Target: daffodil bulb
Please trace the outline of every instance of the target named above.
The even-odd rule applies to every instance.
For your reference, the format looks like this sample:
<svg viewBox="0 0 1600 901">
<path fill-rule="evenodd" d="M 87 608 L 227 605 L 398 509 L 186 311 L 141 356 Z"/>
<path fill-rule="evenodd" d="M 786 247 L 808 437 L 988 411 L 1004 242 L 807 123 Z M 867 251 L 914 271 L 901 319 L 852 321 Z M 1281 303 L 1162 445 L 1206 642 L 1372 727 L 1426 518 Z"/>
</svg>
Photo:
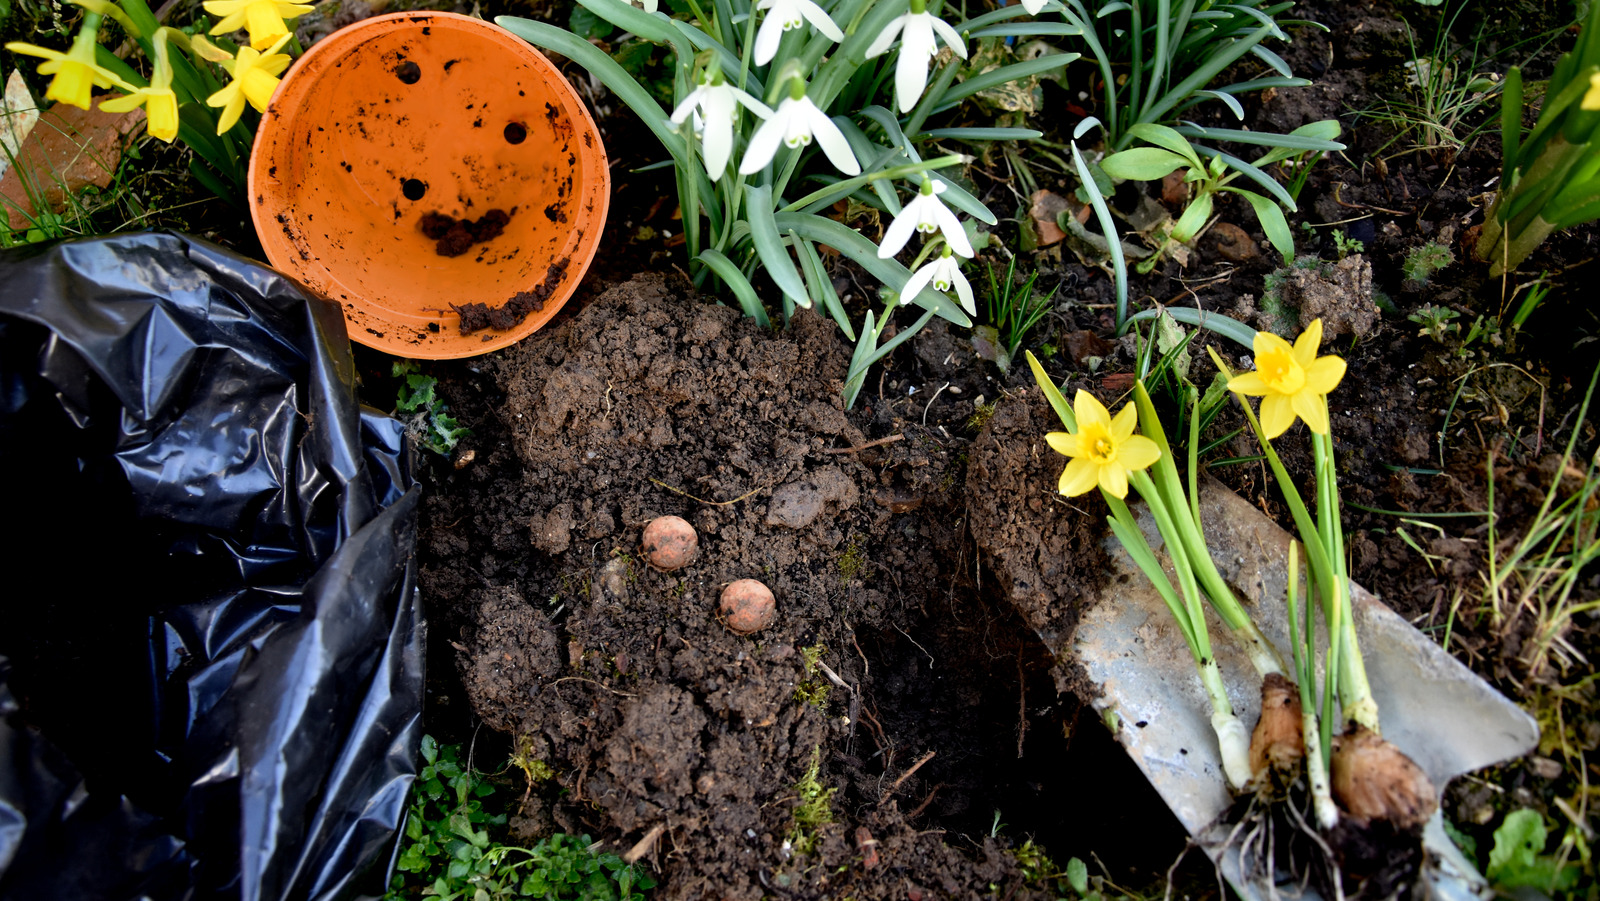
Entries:
<svg viewBox="0 0 1600 901">
<path fill-rule="evenodd" d="M 831 163 L 844 174 L 852 176 L 861 174 L 861 168 L 841 130 L 805 93 L 805 82 L 797 77 L 792 80 L 789 94 L 751 137 L 739 170 L 740 174 L 752 174 L 759 171 L 773 159 L 780 143 L 792 148 L 803 147 L 815 139 Z"/>
<path fill-rule="evenodd" d="M 926 0 L 911 0 L 910 11 L 892 20 L 874 40 L 866 52 L 866 58 L 874 58 L 886 52 L 898 35 L 902 39 L 896 66 L 896 97 L 901 112 L 909 112 L 916 105 L 926 87 L 929 64 L 937 54 L 937 41 L 941 39 L 955 53 L 965 60 L 968 54 L 961 36 L 948 24 L 926 10 Z"/>
<path fill-rule="evenodd" d="M 774 116 L 773 110 L 746 92 L 726 82 L 720 67 L 714 65 L 702 77 L 700 84 L 676 107 L 671 116 L 672 123 L 680 126 L 693 115 L 695 132 L 702 134 L 704 163 L 709 176 L 715 180 L 724 175 L 734 144 L 734 129 L 737 107 L 741 104 L 764 120 Z"/>
<path fill-rule="evenodd" d="M 960 269 L 960 260 L 951 253 L 950 247 L 946 244 L 941 255 L 920 267 L 910 276 L 900 294 L 901 305 L 910 304 L 920 292 L 931 284 L 934 289 L 946 294 L 954 287 L 964 310 L 970 315 L 976 315 L 974 296 L 971 285 Z"/>
<path fill-rule="evenodd" d="M 783 32 L 799 28 L 807 21 L 836 43 L 844 38 L 842 31 L 819 5 L 811 0 L 759 0 L 755 10 L 765 10 L 767 14 L 760 27 L 755 42 L 754 62 L 758 65 L 765 65 L 771 62 L 776 55 Z"/>
<path fill-rule="evenodd" d="M 887 229 L 877 254 L 880 259 L 891 259 L 904 248 L 914 231 L 926 234 L 941 233 L 948 245 L 960 256 L 970 258 L 974 256 L 974 251 L 959 220 L 937 196 L 948 189 L 945 184 L 924 178 L 918 195 L 906 203 Z"/>
</svg>

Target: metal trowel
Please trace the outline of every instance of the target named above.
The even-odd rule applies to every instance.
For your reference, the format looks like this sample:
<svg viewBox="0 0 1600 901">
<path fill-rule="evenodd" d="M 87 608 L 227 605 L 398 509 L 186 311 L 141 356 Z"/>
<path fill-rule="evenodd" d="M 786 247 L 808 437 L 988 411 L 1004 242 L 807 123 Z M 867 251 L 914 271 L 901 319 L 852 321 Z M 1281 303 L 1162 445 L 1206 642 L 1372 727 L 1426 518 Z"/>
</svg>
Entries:
<svg viewBox="0 0 1600 901">
<path fill-rule="evenodd" d="M 1114 540 L 1107 537 L 1115 571 L 1100 601 L 1083 613 L 1074 636 L 1074 653 L 1101 694 L 1094 702 L 1122 744 L 1197 843 L 1208 851 L 1243 899 L 1316 897 L 1299 883 L 1270 886 L 1241 879 L 1237 850 L 1229 850 L 1218 821 L 1231 802 L 1210 721 L 1211 707 L 1199 683 L 1191 654 L 1159 595 Z M 1353 586 L 1354 621 L 1374 696 L 1381 710 L 1383 735 L 1423 767 L 1440 791 L 1455 776 L 1524 754 L 1536 745 L 1540 734 L 1534 719 L 1359 586 Z M 1285 592 L 1289 534 L 1220 483 L 1209 479 L 1201 486 L 1200 515 L 1214 561 L 1262 632 L 1289 659 Z M 1446 837 L 1438 812 L 1426 828 L 1424 839 L 1436 862 L 1429 875 L 1435 895 L 1461 901 L 1489 897 L 1489 885 Z M 1214 615 L 1209 620 L 1213 646 L 1237 715 L 1249 726 L 1259 717 L 1259 677 Z M 1164 558 L 1161 540 L 1146 509 L 1134 507 L 1151 546 Z"/>
</svg>

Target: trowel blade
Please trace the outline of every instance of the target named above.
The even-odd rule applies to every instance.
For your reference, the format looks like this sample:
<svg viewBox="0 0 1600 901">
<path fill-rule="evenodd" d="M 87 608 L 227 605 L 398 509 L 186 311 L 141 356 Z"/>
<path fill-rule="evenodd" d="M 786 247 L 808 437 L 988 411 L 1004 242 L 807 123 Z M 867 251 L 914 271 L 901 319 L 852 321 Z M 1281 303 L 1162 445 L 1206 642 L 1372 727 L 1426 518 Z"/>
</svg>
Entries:
<svg viewBox="0 0 1600 901">
<path fill-rule="evenodd" d="M 1243 898 L 1309 898 L 1297 883 L 1271 887 L 1240 882 L 1237 857 L 1225 854 L 1212 829 L 1231 802 L 1210 720 L 1211 706 L 1197 678 L 1193 657 L 1161 598 L 1112 537 L 1107 539 L 1116 569 L 1101 600 L 1082 615 L 1074 637 L 1076 656 L 1101 693 L 1095 704 L 1115 727 L 1118 739 L 1188 831 L 1213 856 Z M 1359 586 L 1352 586 L 1354 620 L 1374 697 L 1380 708 L 1384 736 L 1421 765 L 1441 791 L 1453 777 L 1526 753 L 1538 743 L 1536 721 Z M 1220 483 L 1207 479 L 1201 490 L 1201 518 L 1213 559 L 1261 631 L 1289 659 L 1285 595 L 1289 534 Z M 1259 677 L 1215 615 L 1208 617 L 1213 648 L 1237 716 L 1249 726 L 1259 716 Z M 1425 843 L 1439 858 L 1431 876 L 1436 893 L 1455 900 L 1485 897 L 1489 887 L 1446 837 L 1437 813 L 1425 832 Z M 1150 544 L 1165 560 L 1160 537 L 1142 504 L 1135 508 Z"/>
</svg>

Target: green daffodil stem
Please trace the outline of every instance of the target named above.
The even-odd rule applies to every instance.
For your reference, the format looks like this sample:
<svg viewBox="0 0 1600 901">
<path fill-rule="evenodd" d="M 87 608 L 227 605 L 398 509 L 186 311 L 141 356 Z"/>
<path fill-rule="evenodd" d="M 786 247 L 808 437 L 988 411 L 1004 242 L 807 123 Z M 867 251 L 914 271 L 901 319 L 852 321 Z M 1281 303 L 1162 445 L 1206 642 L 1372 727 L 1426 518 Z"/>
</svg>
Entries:
<svg viewBox="0 0 1600 901">
<path fill-rule="evenodd" d="M 1320 829 L 1328 831 L 1338 824 L 1339 811 L 1332 797 L 1327 765 L 1328 751 L 1321 739 L 1320 719 L 1317 714 L 1312 688 L 1314 676 L 1315 638 L 1309 603 L 1305 605 L 1303 621 L 1298 609 L 1297 596 L 1300 578 L 1299 542 L 1291 539 L 1288 556 L 1286 597 L 1291 648 L 1302 708 L 1302 738 L 1306 754 L 1306 770 L 1313 800 L 1313 810 Z"/>
<path fill-rule="evenodd" d="M 1340 669 L 1339 681 L 1340 701 L 1346 721 L 1358 723 L 1380 736 L 1378 708 L 1373 698 L 1353 624 L 1353 615 L 1340 512 L 1334 451 L 1330 432 L 1326 434 L 1313 434 L 1314 464 L 1317 472 L 1319 529 L 1333 569 L 1333 581 L 1342 632 L 1338 661 Z"/>
<path fill-rule="evenodd" d="M 1155 467 L 1155 489 L 1168 509 L 1172 510 L 1173 532 L 1181 542 L 1183 555 L 1193 568 L 1194 577 L 1220 617 L 1234 634 L 1260 676 L 1284 672 L 1283 661 L 1274 647 L 1261 633 L 1218 571 L 1206 545 L 1199 516 L 1197 459 L 1195 455 L 1198 443 L 1191 434 L 1189 453 L 1189 490 L 1187 499 L 1174 462 L 1174 456 L 1149 394 L 1141 381 L 1136 381 L 1134 391 L 1135 402 L 1139 411 L 1141 432 L 1157 443 L 1163 454 Z M 1197 408 L 1191 414 L 1191 433 L 1199 418 Z"/>
</svg>

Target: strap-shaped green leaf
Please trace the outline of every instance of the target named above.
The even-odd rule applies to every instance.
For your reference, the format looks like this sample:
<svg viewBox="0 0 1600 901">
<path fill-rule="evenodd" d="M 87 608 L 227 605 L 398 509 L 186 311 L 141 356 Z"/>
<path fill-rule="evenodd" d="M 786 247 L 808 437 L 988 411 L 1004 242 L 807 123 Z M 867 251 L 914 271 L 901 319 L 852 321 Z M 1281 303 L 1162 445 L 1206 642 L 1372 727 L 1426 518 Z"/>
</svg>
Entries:
<svg viewBox="0 0 1600 901">
<path fill-rule="evenodd" d="M 821 299 L 822 304 L 850 341 L 856 340 L 856 335 L 841 301 L 813 244 L 792 231 L 788 233 L 798 249 L 802 272 L 812 294 Z"/>
<path fill-rule="evenodd" d="M 704 264 L 724 282 L 734 294 L 745 314 L 756 320 L 762 328 L 770 327 L 770 321 L 765 310 L 746 276 L 724 255 L 715 249 L 706 249 L 695 258 Z"/>
<path fill-rule="evenodd" d="M 798 306 L 809 309 L 812 305 L 800 275 L 788 253 L 773 218 L 773 204 L 770 185 L 748 185 L 745 189 L 745 210 L 754 247 L 761 262 L 768 274 L 783 293 Z"/>
<path fill-rule="evenodd" d="M 1144 310 L 1131 316 L 1129 321 L 1155 320 L 1164 312 L 1178 322 L 1206 329 L 1232 340 L 1253 352 L 1253 346 L 1256 330 L 1231 318 L 1219 313 L 1184 307 L 1164 307 L 1157 309 Z"/>
<path fill-rule="evenodd" d="M 1011 64 L 971 78 L 947 91 L 942 99 L 941 106 L 951 105 L 977 93 L 1010 82 L 1062 68 L 1081 57 L 1079 53 L 1061 53 L 1042 56 L 1032 60 Z"/>
<path fill-rule="evenodd" d="M 1147 181 L 1159 180 L 1179 168 L 1194 165 L 1184 157 L 1160 147 L 1138 147 L 1112 154 L 1101 161 L 1101 169 L 1113 178 L 1124 180 Z"/>
<path fill-rule="evenodd" d="M 1286 262 L 1292 262 L 1294 258 L 1294 245 L 1293 236 L 1280 207 L 1271 200 L 1249 191 L 1229 187 L 1222 189 L 1243 197 L 1250 203 L 1269 240 L 1284 258 Z"/>
</svg>

